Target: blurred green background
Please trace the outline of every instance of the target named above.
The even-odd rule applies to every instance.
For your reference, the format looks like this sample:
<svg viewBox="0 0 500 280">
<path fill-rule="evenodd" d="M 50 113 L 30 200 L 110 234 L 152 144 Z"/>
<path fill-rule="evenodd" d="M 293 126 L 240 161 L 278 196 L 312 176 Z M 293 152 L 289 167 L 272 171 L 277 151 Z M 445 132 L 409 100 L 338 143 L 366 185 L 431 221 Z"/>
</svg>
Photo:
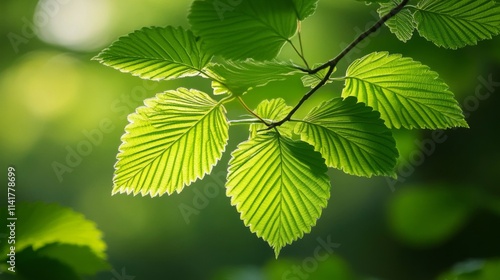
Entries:
<svg viewBox="0 0 500 280">
<path fill-rule="evenodd" d="M 284 248 L 277 261 L 270 247 L 246 228 L 224 193 L 223 186 L 230 154 L 237 144 L 248 137 L 246 127 L 232 127 L 226 154 L 210 176 L 186 188 L 181 194 L 153 198 L 111 195 L 113 167 L 128 114 L 156 93 L 181 86 L 210 92 L 210 83 L 198 78 L 156 83 L 142 80 L 101 65 L 90 59 L 117 38 L 144 26 L 188 26 L 186 16 L 191 1 L 70 0 L 20 1 L 4 0 L 0 2 L 0 128 L 0 162 L 5 174 L 8 165 L 14 165 L 17 170 L 17 201 L 55 202 L 82 213 L 103 231 L 109 261 L 113 269 L 87 278 L 108 280 L 123 272 L 138 279 L 249 279 L 350 279 L 355 275 L 370 279 L 436 279 L 456 279 L 442 274 L 454 267 L 456 273 L 468 272 L 481 278 L 456 278 L 461 279 L 500 279 L 480 277 L 479 269 L 499 266 L 494 260 L 500 257 L 500 151 L 499 145 L 500 37 L 481 42 L 476 46 L 455 51 L 440 49 L 416 35 L 408 44 L 401 43 L 385 28 L 364 42 L 339 65 L 336 75 L 341 77 L 350 61 L 374 51 L 400 53 L 428 65 L 446 81 L 463 107 L 471 128 L 434 133 L 430 131 L 394 131 L 400 152 L 399 181 L 383 178 L 360 178 L 329 170 L 332 183 L 331 198 L 316 226 L 302 239 Z M 320 0 L 317 13 L 302 25 L 306 56 L 311 63 L 323 62 L 331 58 L 376 20 L 375 7 L 351 0 Z M 297 78 L 254 90 L 244 97 L 253 108 L 264 98 L 284 97 L 289 105 L 295 104 L 305 91 Z M 322 89 L 298 113 L 304 114 L 321 100 L 340 95 L 342 84 L 334 83 Z M 320 251 L 329 258 L 315 259 L 315 251 L 321 241 L 330 240 L 338 245 L 332 252 Z M 245 113 L 239 104 L 230 104 L 228 108 L 230 118 L 237 118 Z M 286 46 L 281 57 L 297 59 Z M 181 210 L 192 209 L 189 216 Z M 297 265 L 303 273 L 293 272 Z"/>
</svg>

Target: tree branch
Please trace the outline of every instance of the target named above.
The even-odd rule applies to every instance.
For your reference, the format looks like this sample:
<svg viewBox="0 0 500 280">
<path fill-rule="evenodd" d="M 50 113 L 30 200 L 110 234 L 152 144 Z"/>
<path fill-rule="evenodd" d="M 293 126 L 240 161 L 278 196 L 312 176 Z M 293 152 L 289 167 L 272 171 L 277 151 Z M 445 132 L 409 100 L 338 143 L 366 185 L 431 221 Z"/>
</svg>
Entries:
<svg viewBox="0 0 500 280">
<path fill-rule="evenodd" d="M 328 68 L 328 72 L 318 85 L 312 89 L 305 95 L 302 98 L 294 108 L 290 112 L 286 117 L 281 120 L 277 122 L 272 123 L 268 125 L 268 130 L 281 125 L 286 122 L 290 120 L 297 110 L 301 107 L 303 103 L 307 100 L 318 90 L 326 84 L 334 70 L 337 64 L 351 51 L 360 43 L 372 34 L 376 32 L 383 24 L 396 15 L 408 4 L 409 0 L 403 0 L 400 4 L 393 9 L 386 15 L 384 16 L 371 27 L 359 36 L 338 55 L 334 58 L 314 69 L 309 70 L 305 69 L 300 69 L 309 74 L 315 74 L 320 71 L 324 69 Z"/>
</svg>

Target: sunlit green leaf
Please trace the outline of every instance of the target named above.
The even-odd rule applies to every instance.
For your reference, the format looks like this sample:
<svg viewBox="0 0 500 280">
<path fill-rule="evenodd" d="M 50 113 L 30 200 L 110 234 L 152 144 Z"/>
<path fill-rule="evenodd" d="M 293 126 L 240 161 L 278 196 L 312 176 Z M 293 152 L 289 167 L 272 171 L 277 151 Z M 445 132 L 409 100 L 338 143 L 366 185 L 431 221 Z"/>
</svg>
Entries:
<svg viewBox="0 0 500 280">
<path fill-rule="evenodd" d="M 103 50 L 95 59 L 106 65 L 127 73 L 146 79 L 159 80 L 166 80 L 199 75 L 201 70 L 206 66 L 211 59 L 211 55 L 203 48 L 201 41 L 196 38 L 191 31 L 168 26 L 170 27 L 160 27 L 144 28 L 128 35 L 120 38 L 108 48 Z"/>
<path fill-rule="evenodd" d="M 105 253 L 106 245 L 102 240 L 102 233 L 96 227 L 95 223 L 86 219 L 83 215 L 72 210 L 55 204 L 35 203 L 18 203 L 17 208 L 15 225 L 16 239 L 15 247 L 18 253 L 28 247 L 32 247 L 35 251 L 49 244 L 56 243 L 88 247 L 95 256 L 102 259 L 106 258 Z M 7 248 L 3 248 L 4 253 Z"/>
<path fill-rule="evenodd" d="M 415 18 L 418 24 L 418 30 L 421 35 L 438 46 L 454 49 L 460 48 L 469 45 L 476 45 L 478 41 L 488 39 L 500 33 L 500 5 L 491 0 L 449 0 L 445 1 L 439 0 L 422 0 L 417 4 L 418 9 L 415 14 Z"/>
<path fill-rule="evenodd" d="M 210 173 L 212 168 L 221 157 L 228 140 L 228 123 L 225 116 L 225 109 L 205 93 L 195 90 L 181 88 L 175 91 L 169 91 L 159 94 L 154 98 L 145 101 L 146 106 L 138 108 L 136 113 L 129 115 L 130 124 L 126 128 L 126 133 L 122 138 L 122 143 L 115 168 L 115 172 L 113 194 L 117 193 L 138 194 L 155 196 L 166 193 L 170 194 L 181 191 L 186 186 Z"/>
<path fill-rule="evenodd" d="M 214 94 L 224 94 L 230 92 L 236 95 L 241 95 L 247 92 L 253 88 L 263 86 L 273 81 L 277 81 L 286 79 L 290 75 L 302 72 L 294 67 L 292 63 L 283 62 L 275 60 L 267 61 L 256 61 L 252 59 L 248 59 L 244 61 L 225 61 L 224 63 L 210 64 L 207 71 L 209 77 L 213 79 L 212 87 L 214 88 Z"/>
<path fill-rule="evenodd" d="M 280 121 L 287 116 L 289 112 L 294 108 L 287 105 L 285 100 L 281 98 L 277 99 L 269 100 L 263 100 L 258 106 L 255 111 L 256 114 L 270 123 Z M 288 136 L 286 137 L 291 137 L 293 132 L 294 123 L 290 122 L 287 122 L 282 125 L 278 127 L 279 133 Z M 259 131 L 266 130 L 267 126 L 263 124 L 251 124 L 249 130 L 250 128 L 250 137 L 252 138 L 256 136 Z"/>
<path fill-rule="evenodd" d="M 231 199 L 231 204 L 235 206 L 246 226 L 250 227 L 250 230 L 268 242 L 274 249 L 277 256 L 282 248 L 310 231 L 315 224 L 327 202 L 330 194 L 330 186 L 329 179 L 326 174 L 327 168 L 320 154 L 314 151 L 312 146 L 304 142 L 292 140 L 273 132 L 266 134 L 260 134 L 249 140 L 240 144 L 230 160 L 227 187 L 227 194 Z"/>
<path fill-rule="evenodd" d="M 374 175 L 396 176 L 394 170 L 398 154 L 395 141 L 390 131 L 380 118 L 380 114 L 364 104 L 359 102 L 352 96 L 345 99 L 337 98 L 324 102 L 314 109 L 300 122 L 296 126 L 296 133 L 300 134 L 302 140 L 314 146 L 316 151 L 320 152 L 325 159 L 328 166 L 340 169 L 349 174 L 370 177 Z"/>
<path fill-rule="evenodd" d="M 294 5 L 290 5 L 290 0 L 275 0 L 271 1 L 265 0 L 228 1 L 210 0 L 195 0 L 192 5 L 188 19 L 196 35 L 201 36 L 210 51 L 227 59 L 240 59 L 253 58 L 259 60 L 269 60 L 275 58 L 287 40 L 295 34 L 297 29 L 297 16 Z"/>
<path fill-rule="evenodd" d="M 391 32 L 395 34 L 398 39 L 404 42 L 406 42 L 411 39 L 416 28 L 416 22 L 414 21 L 413 14 L 407 9 L 402 9 L 399 13 L 390 19 L 385 23 L 389 28 Z M 380 4 L 380 7 L 377 11 L 381 17 L 386 15 L 398 5 L 401 2 L 396 0 L 392 0 L 389 2 Z"/>
<path fill-rule="evenodd" d="M 409 58 L 405 58 L 400 55 L 390 55 L 386 52 L 379 52 L 370 54 L 353 62 L 347 70 L 345 87 L 342 94 L 343 97 L 354 96 L 375 110 L 381 112 L 381 117 L 389 128 L 419 128 L 442 129 L 454 127 L 468 127 L 458 103 L 446 84 L 439 78 L 437 73 L 432 71 L 426 66 Z"/>
</svg>

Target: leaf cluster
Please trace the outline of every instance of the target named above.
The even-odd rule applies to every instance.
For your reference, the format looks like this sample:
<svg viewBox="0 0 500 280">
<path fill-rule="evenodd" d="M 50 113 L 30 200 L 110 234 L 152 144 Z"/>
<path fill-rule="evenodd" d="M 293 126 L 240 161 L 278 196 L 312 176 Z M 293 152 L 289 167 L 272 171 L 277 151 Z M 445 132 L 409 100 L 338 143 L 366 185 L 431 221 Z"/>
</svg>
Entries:
<svg viewBox="0 0 500 280">
<path fill-rule="evenodd" d="M 203 77 L 211 83 L 214 92 L 206 93 L 195 89 L 181 88 L 157 94 L 131 115 L 120 147 L 115 170 L 113 193 L 141 194 L 154 196 L 181 192 L 187 186 L 209 174 L 225 152 L 231 125 L 249 124 L 249 138 L 234 150 L 229 164 L 226 187 L 227 193 L 246 226 L 273 247 L 277 256 L 282 248 L 311 231 L 330 197 L 330 181 L 326 173 L 330 167 L 358 176 L 394 176 L 398 153 L 391 129 L 443 129 L 468 126 L 453 94 L 446 83 L 426 65 L 402 55 L 383 52 L 371 53 L 354 61 L 341 77 L 333 77 L 338 62 L 358 44 L 384 24 L 403 41 L 408 41 L 415 30 L 439 47 L 454 49 L 476 43 L 500 33 L 500 6 L 493 0 L 422 0 L 411 6 L 408 0 L 367 1 L 379 3 L 381 19 L 332 60 L 311 68 L 305 56 L 300 27 L 303 21 L 314 14 L 319 0 L 248 0 L 244 1 L 194 0 L 188 16 L 191 29 L 170 26 L 143 28 L 119 39 L 93 59 L 106 65 L 141 78 L 160 81 L 196 76 Z M 296 106 L 290 106 L 285 99 L 264 100 L 253 110 L 246 105 L 244 98 L 254 87 L 264 87 L 270 82 L 284 80 L 291 76 L 300 76 L 304 85 L 304 96 Z M 331 82 L 344 82 L 341 97 L 322 101 L 302 119 L 293 118 L 294 114 L 318 89 Z M 228 120 L 225 105 L 229 102 L 239 102 L 251 115 L 252 119 Z M 296 60 L 280 60 L 277 55 L 286 43 L 296 51 Z"/>
</svg>

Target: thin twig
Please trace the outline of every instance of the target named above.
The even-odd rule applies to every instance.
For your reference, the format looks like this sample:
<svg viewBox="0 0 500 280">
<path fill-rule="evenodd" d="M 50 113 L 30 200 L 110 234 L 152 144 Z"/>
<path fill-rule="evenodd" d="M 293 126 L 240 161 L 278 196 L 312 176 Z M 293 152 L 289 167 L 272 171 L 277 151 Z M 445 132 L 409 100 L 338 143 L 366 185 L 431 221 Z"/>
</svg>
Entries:
<svg viewBox="0 0 500 280">
<path fill-rule="evenodd" d="M 331 60 L 320 66 L 314 69 L 305 72 L 311 74 L 315 74 L 320 71 L 324 69 L 328 68 L 328 72 L 318 85 L 317 85 L 306 94 L 302 98 L 294 108 L 290 111 L 288 115 L 281 120 L 277 122 L 272 123 L 268 125 L 268 129 L 271 129 L 281 125 L 286 122 L 290 120 L 297 110 L 301 107 L 303 103 L 307 100 L 318 90 L 326 84 L 333 72 L 338 62 L 342 59 L 360 43 L 372 34 L 376 32 L 384 23 L 396 15 L 408 4 L 409 0 L 403 0 L 400 4 L 393 9 L 386 15 L 384 16 L 371 27 L 359 36 L 337 56 Z M 303 71 L 307 69 L 305 69 L 299 69 Z"/>
<path fill-rule="evenodd" d="M 248 107 L 244 101 L 241 96 L 238 96 L 237 98 L 244 108 L 255 117 L 258 119 L 267 126 L 270 126 L 270 123 L 269 123 L 263 119 L 254 112 Z"/>
</svg>

